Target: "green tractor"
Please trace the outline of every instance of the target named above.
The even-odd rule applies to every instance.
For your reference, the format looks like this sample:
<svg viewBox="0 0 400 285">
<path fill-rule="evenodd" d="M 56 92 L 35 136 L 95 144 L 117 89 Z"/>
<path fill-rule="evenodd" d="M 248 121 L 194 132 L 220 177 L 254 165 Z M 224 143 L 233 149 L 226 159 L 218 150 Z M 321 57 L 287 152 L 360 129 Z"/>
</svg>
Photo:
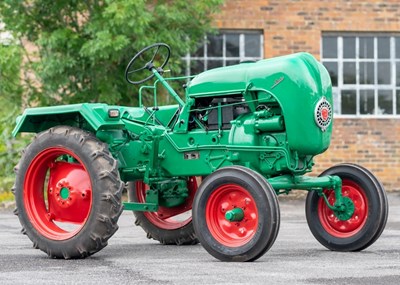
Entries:
<svg viewBox="0 0 400 285">
<path fill-rule="evenodd" d="M 387 221 L 388 203 L 383 186 L 369 170 L 354 164 L 342 164 L 331 167 L 317 177 L 305 176 L 314 166 L 313 157 L 326 151 L 330 144 L 333 118 L 331 83 L 327 70 L 309 54 L 301 53 L 213 69 L 188 79 L 181 98 L 171 86 L 171 80 L 183 78 L 163 78 L 163 72 L 170 55 L 170 47 L 162 42 L 143 49 L 131 59 L 124 75 L 131 84 L 141 84 L 155 76 L 155 85 L 141 87 L 139 94 L 139 107 L 113 106 L 97 103 L 92 103 L 27 109 L 17 119 L 14 136 L 21 132 L 37 133 L 31 144 L 27 146 L 16 169 L 16 181 L 13 190 L 16 201 L 16 211 L 25 234 L 32 240 L 34 246 L 54 258 L 84 258 L 102 249 L 118 228 L 117 221 L 123 209 L 133 211 L 138 225 L 142 227 L 149 237 L 166 244 L 201 244 L 214 257 L 223 261 L 253 261 L 261 257 L 273 244 L 279 231 L 280 213 L 277 195 L 289 193 L 293 189 L 308 190 L 305 208 L 308 225 L 315 238 L 328 249 L 338 251 L 360 251 L 374 243 L 381 234 Z M 157 106 L 158 85 L 176 100 L 177 105 Z M 142 93 L 144 89 L 154 93 L 154 106 L 143 106 Z M 122 191 L 127 188 L 129 201 L 122 203 Z M 146 73 L 143 80 L 135 81 L 139 73 Z"/>
</svg>

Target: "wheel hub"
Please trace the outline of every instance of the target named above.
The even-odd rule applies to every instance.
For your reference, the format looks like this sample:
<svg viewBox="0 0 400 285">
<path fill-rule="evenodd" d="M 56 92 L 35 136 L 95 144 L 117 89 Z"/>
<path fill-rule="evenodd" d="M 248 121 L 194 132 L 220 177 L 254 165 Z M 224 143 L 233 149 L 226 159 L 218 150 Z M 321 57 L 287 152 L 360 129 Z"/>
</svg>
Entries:
<svg viewBox="0 0 400 285">
<path fill-rule="evenodd" d="M 230 183 L 222 185 L 215 189 L 209 198 L 206 207 L 206 220 L 210 231 L 212 235 L 217 241 L 226 246 L 233 247 L 238 247 L 242 246 L 252 239 L 256 233 L 258 226 L 258 209 L 255 201 L 249 192 L 240 185 Z"/>
<path fill-rule="evenodd" d="M 326 198 L 321 197 L 318 203 L 318 216 L 321 222 L 322 227 L 331 235 L 340 238 L 345 238 L 353 236 L 360 231 L 367 221 L 368 215 L 368 202 L 362 188 L 357 184 L 347 179 L 343 179 L 341 204 L 337 205 L 334 191 L 325 191 Z M 333 206 L 328 207 L 328 204 Z"/>
<path fill-rule="evenodd" d="M 87 173 L 84 169 L 82 165 L 74 163 L 63 162 L 59 161 L 52 164 L 50 169 L 50 173 L 48 187 L 48 215 L 53 220 L 74 223 L 82 223 L 85 219 L 90 208 L 91 200 L 91 184 L 90 179 Z"/>
<path fill-rule="evenodd" d="M 355 208 L 353 201 L 348 197 L 342 197 L 342 204 L 337 208 L 339 209 L 334 210 L 335 215 L 337 216 L 339 220 L 344 221 L 349 220 L 352 216 L 354 214 Z"/>
<path fill-rule="evenodd" d="M 242 221 L 244 217 L 244 211 L 240 208 L 235 208 L 231 210 L 230 210 L 225 213 L 225 219 L 231 222 L 238 221 Z"/>
<path fill-rule="evenodd" d="M 64 200 L 68 199 L 68 198 L 70 194 L 70 189 L 66 187 L 63 187 L 60 192 L 60 197 Z"/>
</svg>

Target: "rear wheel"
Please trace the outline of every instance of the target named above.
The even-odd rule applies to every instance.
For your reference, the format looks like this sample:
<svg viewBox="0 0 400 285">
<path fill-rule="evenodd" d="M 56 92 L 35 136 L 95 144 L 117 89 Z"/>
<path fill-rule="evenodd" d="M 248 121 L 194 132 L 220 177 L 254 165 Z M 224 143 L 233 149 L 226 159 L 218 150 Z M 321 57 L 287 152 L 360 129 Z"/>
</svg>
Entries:
<svg viewBox="0 0 400 285">
<path fill-rule="evenodd" d="M 136 219 L 135 224 L 142 227 L 147 234 L 147 238 L 156 240 L 165 245 L 190 245 L 197 244 L 198 241 L 194 232 L 192 221 L 192 214 L 191 212 L 193 199 L 198 187 L 200 180 L 193 176 L 188 178 L 187 186 L 188 184 L 189 195 L 183 204 L 171 208 L 160 206 L 158 212 L 151 212 L 133 211 Z M 144 203 L 148 187 L 142 180 L 128 183 L 128 194 L 130 202 L 135 202 Z"/>
<path fill-rule="evenodd" d="M 307 221 L 311 231 L 317 240 L 323 245 L 329 249 L 337 251 L 359 251 L 365 249 L 376 241 L 381 234 L 386 224 L 388 213 L 388 204 L 386 194 L 381 184 L 375 176 L 366 169 L 360 166 L 352 164 L 340 164 L 325 171 L 320 175 L 338 175 L 342 180 L 342 194 L 348 202 L 350 199 L 354 207 L 354 211 L 350 218 L 346 220 L 340 219 L 326 204 L 323 198 L 315 191 L 309 192 L 306 202 L 306 213 Z M 335 195 L 333 190 L 329 189 L 323 191 L 332 206 L 335 202 Z"/>
<path fill-rule="evenodd" d="M 82 258 L 90 255 L 98 251 L 107 245 L 107 240 L 118 230 L 117 221 L 122 211 L 121 196 L 123 184 L 120 180 L 116 161 L 109 153 L 106 145 L 91 134 L 76 128 L 60 126 L 45 131 L 37 135 L 34 141 L 26 148 L 22 157 L 16 168 L 16 182 L 13 189 L 15 196 L 17 208 L 15 212 L 18 216 L 23 228 L 22 232 L 32 240 L 35 248 L 39 248 L 53 258 Z"/>
<path fill-rule="evenodd" d="M 202 182 L 196 195 L 193 206 L 193 216 L 195 231 L 203 247 L 213 256 L 223 261 L 253 261 L 261 257 L 273 244 L 279 231 L 280 215 L 278 201 L 274 189 L 261 175 L 249 169 L 238 166 L 224 167 L 210 175 Z"/>
</svg>

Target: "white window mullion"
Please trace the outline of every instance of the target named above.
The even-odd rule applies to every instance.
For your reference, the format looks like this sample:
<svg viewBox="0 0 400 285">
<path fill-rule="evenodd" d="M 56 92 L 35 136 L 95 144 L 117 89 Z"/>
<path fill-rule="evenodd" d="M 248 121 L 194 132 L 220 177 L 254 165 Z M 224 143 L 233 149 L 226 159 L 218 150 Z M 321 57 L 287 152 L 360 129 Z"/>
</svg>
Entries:
<svg viewBox="0 0 400 285">
<path fill-rule="evenodd" d="M 263 34 L 260 34 L 260 58 L 263 59 L 264 57 L 264 38 Z"/>
<path fill-rule="evenodd" d="M 375 102 L 374 115 L 378 115 L 379 106 L 378 102 L 379 98 L 378 94 L 379 92 L 377 87 L 378 85 L 378 75 L 377 68 L 378 70 L 377 57 L 377 37 L 374 37 L 373 40 L 373 47 L 374 53 L 373 57 L 374 75 L 374 97 Z"/>
<path fill-rule="evenodd" d="M 223 48 L 222 53 L 222 66 L 226 66 L 226 34 L 224 34 L 226 33 L 222 34 L 222 50 Z"/>
<path fill-rule="evenodd" d="M 207 61 L 208 55 L 208 37 L 206 37 L 206 39 L 204 43 L 204 70 L 207 70 L 208 68 L 208 59 Z"/>
<path fill-rule="evenodd" d="M 338 37 L 337 44 L 337 48 L 338 48 L 337 52 L 338 60 L 337 58 L 338 64 L 338 91 L 337 89 L 338 94 L 337 97 L 339 102 L 338 103 L 339 109 L 338 114 L 342 114 L 342 91 L 344 86 L 343 85 L 344 80 L 343 75 L 343 37 Z"/>
<path fill-rule="evenodd" d="M 239 39 L 239 53 L 240 61 L 243 61 L 245 58 L 245 36 L 242 32 L 242 34 L 240 34 Z"/>
<path fill-rule="evenodd" d="M 356 115 L 359 116 L 361 112 L 360 111 L 361 106 L 360 105 L 360 100 L 361 102 L 360 95 L 360 67 L 359 48 L 360 44 L 359 43 L 359 37 L 355 37 L 355 55 L 356 75 Z"/>
<path fill-rule="evenodd" d="M 390 37 L 390 60 L 391 76 L 390 83 L 391 81 L 392 97 L 393 106 L 392 104 L 393 111 L 392 114 L 396 115 L 396 69 L 395 50 L 395 39 L 392 35 L 392 37 Z"/>
</svg>

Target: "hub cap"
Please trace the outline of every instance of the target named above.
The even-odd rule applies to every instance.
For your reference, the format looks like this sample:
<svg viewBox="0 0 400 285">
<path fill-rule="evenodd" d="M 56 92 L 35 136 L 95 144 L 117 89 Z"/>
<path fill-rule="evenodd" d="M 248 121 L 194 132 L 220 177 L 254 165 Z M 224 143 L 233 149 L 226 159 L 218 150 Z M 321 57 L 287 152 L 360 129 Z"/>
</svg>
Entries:
<svg viewBox="0 0 400 285">
<path fill-rule="evenodd" d="M 244 188 L 235 184 L 226 184 L 215 189 L 210 196 L 206 205 L 206 219 L 208 228 L 213 237 L 220 243 L 229 247 L 238 247 L 244 245 L 255 235 L 258 225 L 258 211 L 256 203 L 250 193 Z"/>
</svg>

